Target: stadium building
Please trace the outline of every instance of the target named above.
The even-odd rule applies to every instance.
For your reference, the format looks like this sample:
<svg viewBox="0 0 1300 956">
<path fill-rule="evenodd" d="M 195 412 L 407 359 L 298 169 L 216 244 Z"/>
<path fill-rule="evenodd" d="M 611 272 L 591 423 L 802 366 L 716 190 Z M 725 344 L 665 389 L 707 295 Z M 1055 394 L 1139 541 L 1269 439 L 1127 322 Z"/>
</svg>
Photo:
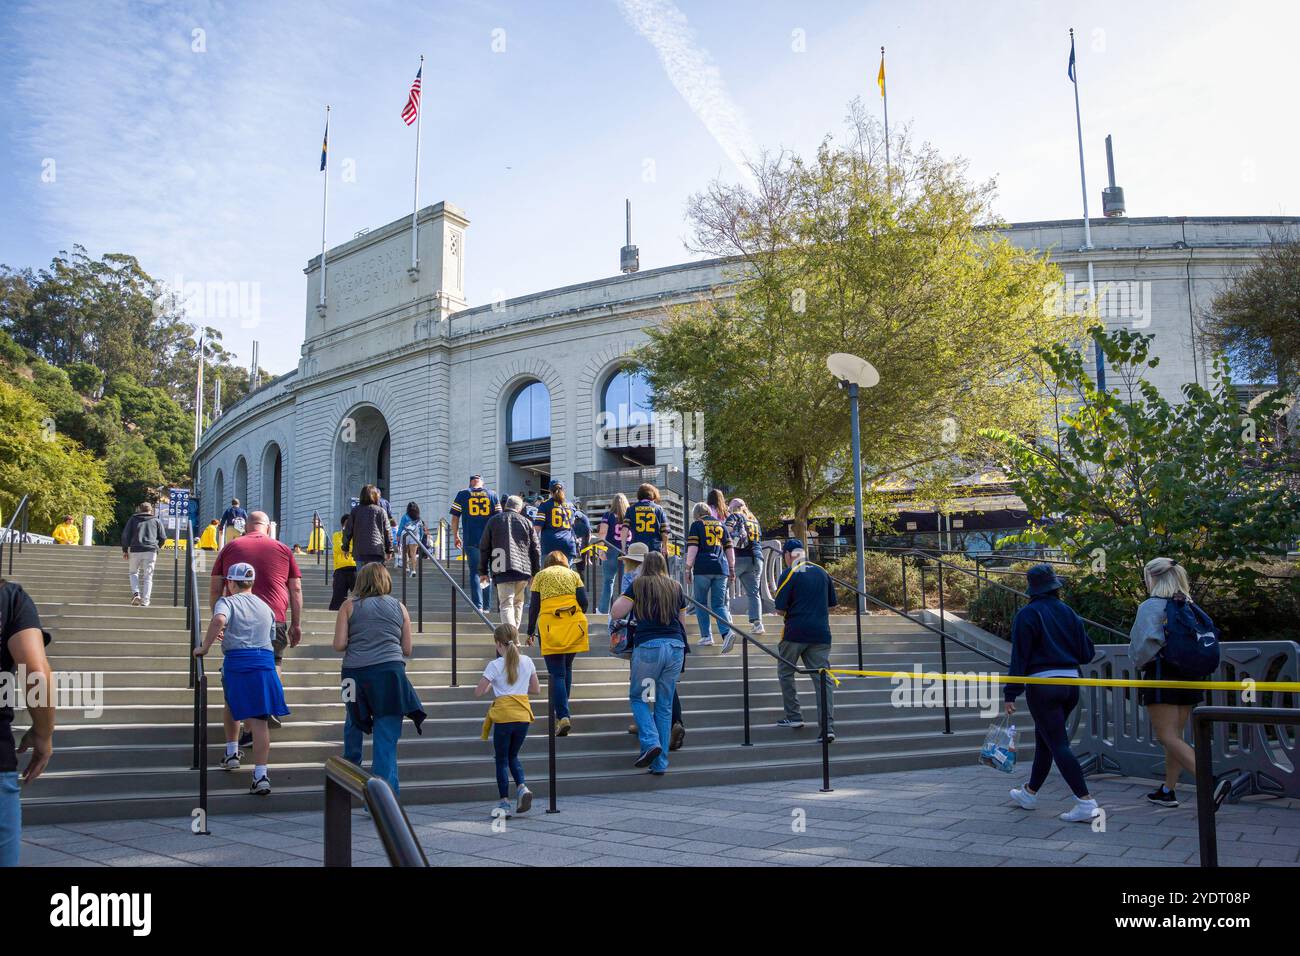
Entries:
<svg viewBox="0 0 1300 956">
<path fill-rule="evenodd" d="M 627 357 L 671 306 L 725 293 L 740 275 L 731 260 L 705 260 L 623 274 L 472 307 L 463 296 L 468 217 L 446 201 L 419 211 L 418 269 L 410 269 L 410 216 L 358 236 L 327 253 L 325 305 L 320 305 L 321 259 L 308 261 L 304 341 L 298 366 L 224 411 L 205 431 L 195 457 L 203 522 L 219 515 L 231 496 L 272 515 L 282 540 L 306 543 L 315 514 L 332 527 L 364 483 L 376 483 L 396 509 L 415 499 L 429 518 L 442 513 L 474 472 L 499 493 L 541 493 L 550 478 L 560 478 L 589 510 L 600 509 L 615 491 L 631 492 L 647 479 L 664 490 L 668 511 L 678 522 L 688 480 L 693 501 L 701 497 L 700 469 L 682 447 L 693 423 L 652 418 L 645 383 L 627 370 Z M 1004 232 L 1020 247 L 1047 251 L 1066 276 L 1060 304 L 1067 309 L 1087 287 L 1087 263 L 1093 264 L 1100 311 L 1108 324 L 1154 334 L 1155 384 L 1172 397 L 1185 382 L 1208 382 L 1212 359 L 1197 332 L 1198 320 L 1224 282 L 1255 259 L 1274 234 L 1300 226 L 1300 219 L 1268 217 L 1155 217 L 1092 220 L 1093 249 L 1085 252 L 1081 220 L 1011 223 Z"/>
</svg>

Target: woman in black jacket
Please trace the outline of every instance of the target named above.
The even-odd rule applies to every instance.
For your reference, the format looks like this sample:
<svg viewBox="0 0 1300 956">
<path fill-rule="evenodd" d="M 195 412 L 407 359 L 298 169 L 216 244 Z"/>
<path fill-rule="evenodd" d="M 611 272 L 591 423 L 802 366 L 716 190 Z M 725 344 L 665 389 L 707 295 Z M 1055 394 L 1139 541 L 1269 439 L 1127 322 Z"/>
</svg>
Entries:
<svg viewBox="0 0 1300 956">
<path fill-rule="evenodd" d="M 388 515 L 379 504 L 379 490 L 368 483 L 361 490 L 358 504 L 352 509 L 348 526 L 344 531 L 343 546 L 354 556 L 358 571 L 367 563 L 376 562 L 382 563 L 393 554 L 393 546 Z"/>
</svg>

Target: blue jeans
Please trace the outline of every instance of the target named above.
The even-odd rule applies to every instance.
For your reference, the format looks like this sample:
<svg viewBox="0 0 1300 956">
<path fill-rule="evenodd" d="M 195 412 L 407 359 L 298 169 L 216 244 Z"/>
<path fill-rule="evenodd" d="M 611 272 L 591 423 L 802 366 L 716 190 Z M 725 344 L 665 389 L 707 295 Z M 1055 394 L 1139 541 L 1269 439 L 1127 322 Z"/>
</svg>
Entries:
<svg viewBox="0 0 1300 956">
<path fill-rule="evenodd" d="M 693 596 L 695 601 L 708 607 L 727 622 L 732 621 L 726 595 L 727 577 L 720 575 L 707 575 L 695 574 L 693 578 Z M 703 610 L 697 608 L 696 612 L 701 640 L 711 639 L 711 616 Z M 729 627 L 718 622 L 720 635 L 725 638 L 730 631 Z"/>
<path fill-rule="evenodd" d="M 481 551 L 478 547 L 466 544 L 464 548 L 464 558 L 467 564 L 466 573 L 466 589 L 474 605 L 485 611 L 489 611 L 491 587 L 484 588 L 479 585 L 478 571 Z"/>
<path fill-rule="evenodd" d="M 607 556 L 602 563 L 602 580 L 597 609 L 598 613 L 608 613 L 612 601 L 622 594 L 622 590 L 613 591 L 620 582 L 622 578 L 620 555 L 611 548 L 607 552 Z"/>
<path fill-rule="evenodd" d="M 509 779 L 512 774 L 517 787 L 525 787 L 525 778 L 523 768 L 518 756 L 529 729 L 529 722 L 508 722 L 493 724 L 496 778 L 500 800 L 508 799 L 509 793 Z"/>
<path fill-rule="evenodd" d="M 572 689 L 574 653 L 567 654 L 552 654 L 544 655 L 553 697 L 556 720 L 570 717 L 569 698 Z"/>
<path fill-rule="evenodd" d="M 375 717 L 372 738 L 372 760 L 371 773 L 386 780 L 395 794 L 399 793 L 397 758 L 397 745 L 402 733 L 403 716 L 399 715 Z M 351 709 L 347 707 L 344 728 L 344 758 L 361 767 L 362 761 L 363 730 L 352 722 Z"/>
<path fill-rule="evenodd" d="M 651 765 L 651 770 L 661 772 L 667 769 L 672 714 L 677 682 L 683 667 L 685 648 L 681 641 L 671 638 L 657 638 L 635 646 L 631 663 L 629 694 L 632 712 L 637 724 L 640 747 L 643 753 L 655 746 L 660 746 L 661 752 Z M 653 711 L 647 699 L 651 683 L 654 688 Z"/>
<path fill-rule="evenodd" d="M 19 866 L 21 842 L 21 806 L 19 777 L 17 771 L 0 773 L 0 868 Z"/>
<path fill-rule="evenodd" d="M 737 557 L 737 577 L 742 591 L 747 597 L 748 620 L 752 624 L 760 623 L 762 619 L 761 580 L 763 565 L 763 559 L 760 554 L 759 558 Z"/>
</svg>

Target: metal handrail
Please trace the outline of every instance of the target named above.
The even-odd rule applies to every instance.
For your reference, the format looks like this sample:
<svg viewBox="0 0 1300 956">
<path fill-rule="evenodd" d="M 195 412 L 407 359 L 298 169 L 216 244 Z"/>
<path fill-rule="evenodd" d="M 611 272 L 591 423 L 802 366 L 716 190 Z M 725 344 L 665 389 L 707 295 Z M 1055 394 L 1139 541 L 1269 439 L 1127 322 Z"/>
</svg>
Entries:
<svg viewBox="0 0 1300 956">
<path fill-rule="evenodd" d="M 26 536 L 29 508 L 29 494 L 24 494 L 12 514 L 4 529 L 3 538 L 0 538 L 0 569 L 3 569 L 4 545 L 8 544 L 8 574 L 13 575 L 14 525 L 21 515 L 22 523 L 19 528 L 17 544 L 21 554 L 23 540 Z"/>
<path fill-rule="evenodd" d="M 208 755 L 208 682 L 204 659 L 192 653 L 202 644 L 202 630 L 200 622 L 201 609 L 198 586 L 198 575 L 195 567 L 196 553 L 193 523 L 187 519 L 186 602 L 190 649 L 190 684 L 194 691 L 193 706 L 193 757 L 192 768 L 198 772 L 198 805 L 201 827 L 196 833 L 207 835 Z"/>
<path fill-rule="evenodd" d="M 999 581 L 991 581 L 983 578 L 975 572 L 946 560 L 932 556 L 918 550 L 900 553 L 900 559 L 904 561 L 910 556 L 933 562 L 952 571 L 956 571 L 981 581 L 983 586 L 989 586 L 1002 589 L 1027 600 L 1031 597 L 1026 592 L 1017 590 Z M 1114 628 L 1079 615 L 1081 621 L 1086 625 L 1091 626 L 1116 637 L 1126 643 L 1129 639 L 1129 635 Z M 940 572 L 940 595 L 942 603 L 942 576 Z M 943 608 L 941 602 L 941 622 Z"/>
<path fill-rule="evenodd" d="M 1300 725 L 1300 710 L 1289 708 L 1210 706 L 1201 705 L 1194 708 L 1191 715 L 1195 755 L 1195 770 L 1200 866 L 1211 868 L 1218 868 L 1215 785 L 1213 772 L 1210 724 L 1217 722 L 1248 724 L 1283 724 L 1295 726 Z"/>
<path fill-rule="evenodd" d="M 826 709 L 826 696 L 829 677 L 825 669 L 806 668 L 788 660 L 754 636 L 750 631 L 724 618 L 686 593 L 683 585 L 683 596 L 688 603 L 741 636 L 742 668 L 743 729 L 744 735 L 742 746 L 752 746 L 751 733 L 749 671 L 748 649 L 751 644 L 767 655 L 791 668 L 797 673 L 809 675 L 818 674 L 818 704 L 820 739 L 822 754 L 823 783 L 822 792 L 830 792 L 828 723 Z M 601 544 L 613 549 L 621 555 L 627 554 L 624 549 L 608 540 L 588 546 L 595 547 Z"/>
<path fill-rule="evenodd" d="M 351 867 L 351 801 L 354 797 L 364 801 L 390 863 L 393 867 L 428 867 L 427 859 L 407 815 L 387 782 L 339 756 L 330 756 L 325 763 L 324 860 L 325 867 Z"/>
<path fill-rule="evenodd" d="M 398 544 L 404 544 L 407 538 L 416 544 L 418 560 L 417 573 L 419 577 L 419 605 L 417 611 L 419 632 L 423 633 L 423 569 L 426 557 L 444 577 L 451 588 L 451 654 L 450 658 L 451 676 L 451 687 L 457 687 L 458 655 L 458 616 L 457 597 L 458 593 L 481 623 L 491 631 L 495 633 L 495 626 L 469 597 L 447 569 L 433 555 L 429 548 L 408 526 Z M 403 574 L 403 590 L 407 579 Z M 477 569 L 475 569 L 475 580 L 477 580 Z"/>
</svg>

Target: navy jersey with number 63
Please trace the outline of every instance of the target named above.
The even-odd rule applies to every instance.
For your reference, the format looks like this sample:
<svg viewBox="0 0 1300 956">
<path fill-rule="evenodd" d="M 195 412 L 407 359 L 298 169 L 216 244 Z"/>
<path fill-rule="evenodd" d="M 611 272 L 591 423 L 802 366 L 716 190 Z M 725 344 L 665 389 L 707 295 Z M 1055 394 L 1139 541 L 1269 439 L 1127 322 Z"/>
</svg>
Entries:
<svg viewBox="0 0 1300 956">
<path fill-rule="evenodd" d="M 459 515 L 463 534 L 463 539 L 468 547 L 477 547 L 487 522 L 493 514 L 500 510 L 499 500 L 495 493 L 481 489 L 464 489 L 458 493 L 450 509 L 450 515 Z"/>
<path fill-rule="evenodd" d="M 563 551 L 572 559 L 577 557 L 577 545 L 573 529 L 575 512 L 573 507 L 551 498 L 540 504 L 534 522 L 540 533 L 540 544 L 543 557 L 553 551 Z"/>
</svg>

